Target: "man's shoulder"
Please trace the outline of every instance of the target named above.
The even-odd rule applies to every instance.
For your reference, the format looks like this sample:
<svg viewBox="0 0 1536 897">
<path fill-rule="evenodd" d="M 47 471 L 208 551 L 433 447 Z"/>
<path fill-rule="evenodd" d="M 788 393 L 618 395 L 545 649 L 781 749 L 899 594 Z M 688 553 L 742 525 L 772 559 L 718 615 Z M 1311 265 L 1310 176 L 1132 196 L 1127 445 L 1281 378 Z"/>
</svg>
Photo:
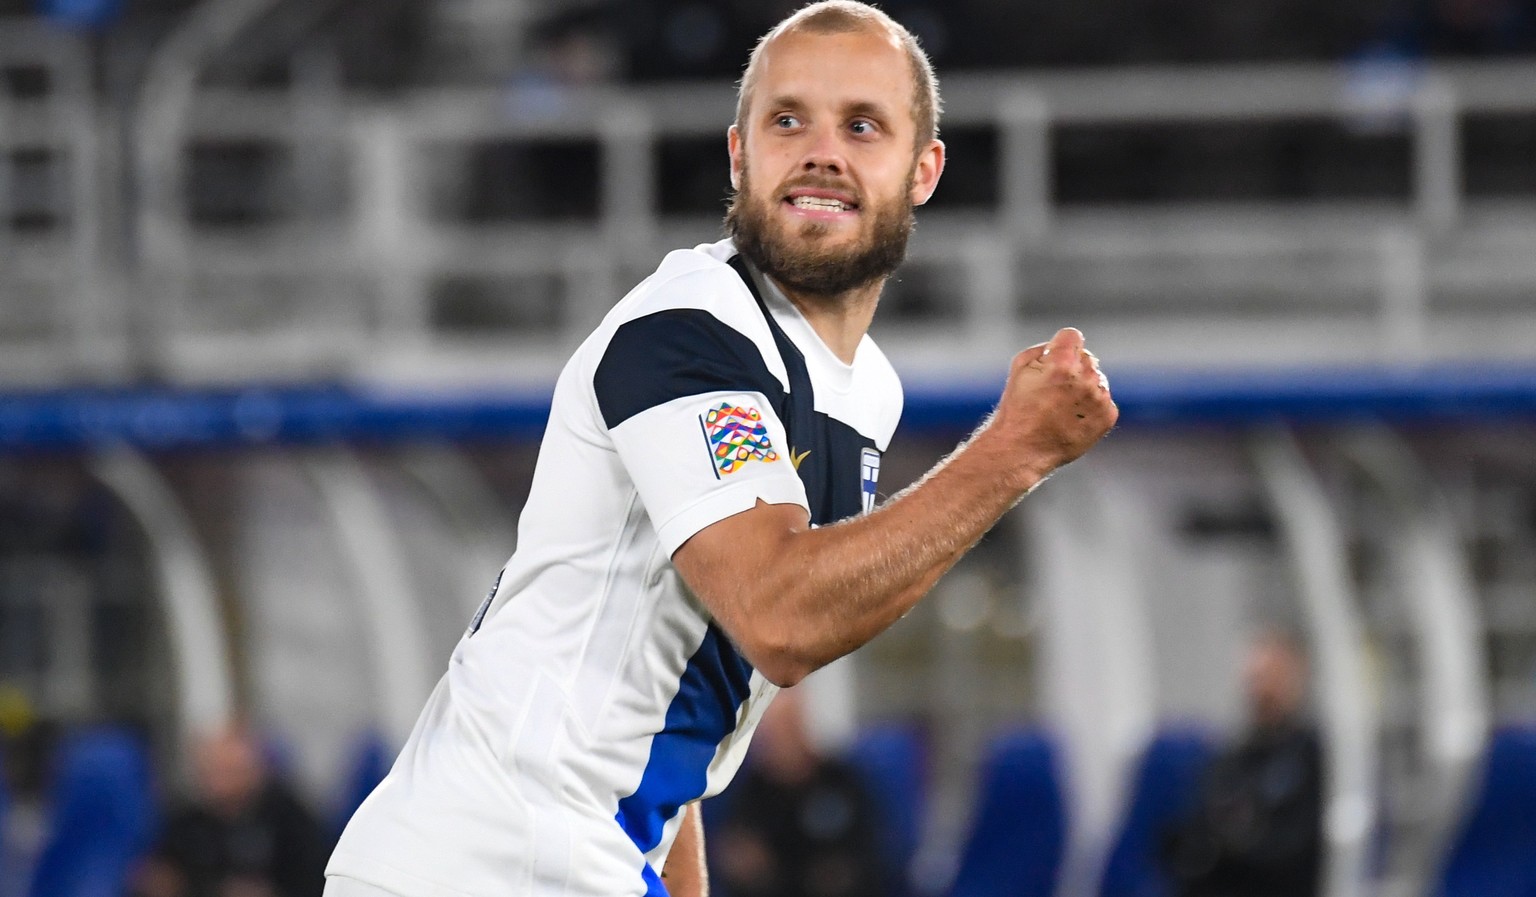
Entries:
<svg viewBox="0 0 1536 897">
<path fill-rule="evenodd" d="M 664 311 L 703 311 L 738 330 L 753 333 L 764 326 L 761 314 L 747 286 L 729 262 L 735 251 L 727 241 L 669 252 L 656 269 L 616 306 L 610 316 L 616 324 Z"/>
<path fill-rule="evenodd" d="M 285 822 L 294 822 L 306 825 L 318 825 L 313 813 L 291 785 L 281 780 L 272 780 L 267 783 L 260 796 L 258 805 L 261 813 L 270 818 L 280 819 Z"/>
<path fill-rule="evenodd" d="M 887 356 L 867 333 L 859 346 L 856 358 L 856 364 L 864 378 L 881 389 L 894 390 L 899 400 L 902 392 L 902 385 L 899 375 Z"/>
<path fill-rule="evenodd" d="M 665 345 L 690 351 L 712 351 L 721 345 L 763 357 L 763 362 L 783 382 L 785 377 L 769 326 L 752 292 L 729 261 L 735 252 L 728 241 L 670 252 L 651 275 L 641 282 L 610 311 L 590 341 L 594 363 L 620 345 L 650 355 L 664 352 Z"/>
<path fill-rule="evenodd" d="M 867 334 L 858 348 L 851 376 L 844 390 L 817 390 L 817 407 L 842 421 L 873 441 L 880 451 L 885 451 L 900 421 L 905 399 L 901 380 L 895 367 Z"/>
<path fill-rule="evenodd" d="M 614 307 L 568 367 L 580 381 L 590 382 L 609 422 L 628 418 L 624 411 L 658 405 L 658 397 L 681 391 L 711 391 L 715 388 L 753 389 L 772 395 L 787 389 L 788 376 L 763 313 L 745 282 L 728 261 L 736 253 L 728 242 L 670 252 L 656 270 Z"/>
<path fill-rule="evenodd" d="M 205 805 L 199 801 L 191 800 L 177 800 L 165 813 L 161 827 L 162 834 L 183 835 L 189 832 L 218 828 L 221 820 Z"/>
</svg>

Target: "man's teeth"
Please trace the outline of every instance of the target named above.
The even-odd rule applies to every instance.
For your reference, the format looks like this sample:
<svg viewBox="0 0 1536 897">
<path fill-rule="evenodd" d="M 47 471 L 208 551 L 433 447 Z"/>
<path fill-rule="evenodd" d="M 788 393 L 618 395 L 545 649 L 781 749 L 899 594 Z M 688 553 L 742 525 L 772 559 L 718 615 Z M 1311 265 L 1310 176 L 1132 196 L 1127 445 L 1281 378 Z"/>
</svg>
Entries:
<svg viewBox="0 0 1536 897">
<path fill-rule="evenodd" d="M 839 200 L 829 198 L 806 196 L 793 198 L 792 203 L 798 208 L 810 210 L 839 211 L 846 211 L 848 206 Z"/>
</svg>

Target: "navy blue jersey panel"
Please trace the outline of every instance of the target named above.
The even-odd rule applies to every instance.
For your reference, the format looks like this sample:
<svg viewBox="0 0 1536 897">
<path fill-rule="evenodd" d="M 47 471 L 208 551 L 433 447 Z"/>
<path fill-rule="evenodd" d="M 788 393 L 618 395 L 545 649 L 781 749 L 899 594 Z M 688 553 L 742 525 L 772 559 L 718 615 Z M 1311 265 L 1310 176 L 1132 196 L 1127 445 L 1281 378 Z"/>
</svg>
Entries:
<svg viewBox="0 0 1536 897">
<path fill-rule="evenodd" d="M 811 512 L 811 523 L 823 525 L 857 515 L 863 511 L 861 461 L 864 449 L 875 449 L 875 442 L 841 421 L 813 410 L 808 434 L 790 433 L 792 457 L 799 459 L 797 472 L 806 490 Z"/>
<path fill-rule="evenodd" d="M 790 391 L 782 407 L 776 407 L 790 442 L 791 459 L 806 490 L 812 523 L 822 526 L 863 512 L 861 461 L 864 448 L 874 449 L 875 443 L 843 422 L 815 410 L 814 391 L 804 356 L 769 311 L 742 257 L 738 255 L 729 261 L 757 301 L 773 336 L 786 370 Z"/>
<path fill-rule="evenodd" d="M 596 397 L 606 425 L 611 429 L 638 413 L 682 397 L 720 391 L 763 392 L 778 413 L 782 408 L 783 386 L 767 367 L 753 341 L 701 309 L 670 309 L 621 324 L 610 341 L 593 377 Z"/>
<path fill-rule="evenodd" d="M 755 299 L 773 337 L 786 373 L 791 398 L 785 409 L 779 409 L 780 417 L 792 442 L 799 431 L 808 433 L 813 429 L 814 393 L 804 356 L 771 314 L 742 256 L 736 255 L 729 262 Z"/>
</svg>

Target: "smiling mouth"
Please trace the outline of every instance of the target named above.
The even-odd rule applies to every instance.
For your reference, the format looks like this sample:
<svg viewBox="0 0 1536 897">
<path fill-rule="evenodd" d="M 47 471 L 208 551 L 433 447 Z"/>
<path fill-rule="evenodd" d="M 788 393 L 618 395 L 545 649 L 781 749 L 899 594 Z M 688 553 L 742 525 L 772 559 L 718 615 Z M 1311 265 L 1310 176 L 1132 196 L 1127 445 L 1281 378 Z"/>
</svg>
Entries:
<svg viewBox="0 0 1536 897">
<path fill-rule="evenodd" d="M 855 211 L 858 207 L 854 204 L 846 203 L 837 199 L 824 197 L 806 196 L 789 198 L 787 202 L 797 209 L 809 211 L 838 212 Z"/>
</svg>

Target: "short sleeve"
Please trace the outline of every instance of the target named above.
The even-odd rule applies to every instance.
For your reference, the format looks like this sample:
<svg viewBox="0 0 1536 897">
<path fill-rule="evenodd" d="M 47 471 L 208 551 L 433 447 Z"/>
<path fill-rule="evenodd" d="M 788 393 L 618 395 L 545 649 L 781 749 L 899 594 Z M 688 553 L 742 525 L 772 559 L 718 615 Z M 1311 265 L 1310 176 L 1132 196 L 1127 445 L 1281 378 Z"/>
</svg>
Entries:
<svg viewBox="0 0 1536 897">
<path fill-rule="evenodd" d="M 691 536 L 712 523 L 753 507 L 759 501 L 809 505 L 791 459 L 792 448 L 777 410 L 783 403 L 783 386 L 769 370 L 755 342 L 701 309 L 671 309 L 628 321 L 617 328 L 595 370 L 594 390 L 605 425 L 655 527 L 661 547 L 670 555 Z"/>
</svg>

